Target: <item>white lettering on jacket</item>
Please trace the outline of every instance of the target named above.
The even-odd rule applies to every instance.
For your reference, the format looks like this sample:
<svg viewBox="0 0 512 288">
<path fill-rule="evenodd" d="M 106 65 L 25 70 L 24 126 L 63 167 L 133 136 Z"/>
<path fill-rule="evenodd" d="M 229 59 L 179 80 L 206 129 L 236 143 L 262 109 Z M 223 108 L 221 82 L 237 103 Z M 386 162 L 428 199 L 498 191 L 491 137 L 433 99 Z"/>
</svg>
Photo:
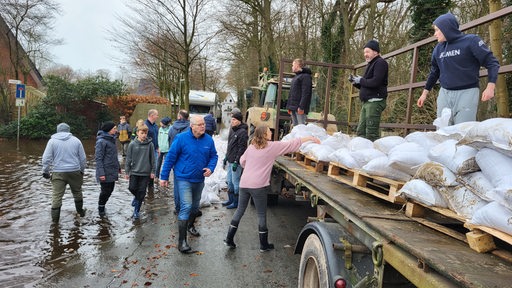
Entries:
<svg viewBox="0 0 512 288">
<path fill-rule="evenodd" d="M 457 56 L 461 54 L 460 49 L 455 49 L 457 50 L 446 51 L 441 53 L 439 57 L 440 58 L 450 57 Z"/>
</svg>

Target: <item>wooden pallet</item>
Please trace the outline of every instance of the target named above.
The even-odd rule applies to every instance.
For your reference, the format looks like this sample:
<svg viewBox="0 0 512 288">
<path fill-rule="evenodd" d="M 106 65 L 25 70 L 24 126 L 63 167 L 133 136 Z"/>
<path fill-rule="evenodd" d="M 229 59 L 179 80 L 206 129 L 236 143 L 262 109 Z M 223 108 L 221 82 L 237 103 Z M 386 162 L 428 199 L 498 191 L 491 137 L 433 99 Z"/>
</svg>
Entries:
<svg viewBox="0 0 512 288">
<path fill-rule="evenodd" d="M 392 203 L 402 204 L 406 202 L 405 199 L 397 195 L 399 191 L 405 183 L 383 177 L 370 175 L 360 170 L 348 168 L 341 164 L 330 161 L 327 175 L 341 182 L 349 185 L 359 190 Z"/>
<path fill-rule="evenodd" d="M 302 153 L 295 153 L 295 159 L 298 163 L 306 168 L 315 172 L 322 173 L 327 173 L 329 164 L 328 162 L 324 161 L 317 160 L 315 157 L 309 156 Z"/>
<path fill-rule="evenodd" d="M 405 215 L 431 228 L 464 242 L 468 243 L 470 248 L 480 253 L 483 253 L 495 250 L 497 247 L 494 241 L 494 238 L 499 239 L 512 246 L 512 235 L 507 234 L 498 230 L 492 228 L 470 224 L 467 222 L 465 218 L 460 216 L 451 210 L 446 208 L 442 208 L 431 206 L 427 206 L 423 204 L 412 201 L 408 201 L 406 205 Z M 464 234 L 454 231 L 442 225 L 424 219 L 425 210 L 433 211 L 446 217 L 457 221 L 467 229 L 471 231 Z M 506 255 L 508 259 L 511 255 Z"/>
</svg>

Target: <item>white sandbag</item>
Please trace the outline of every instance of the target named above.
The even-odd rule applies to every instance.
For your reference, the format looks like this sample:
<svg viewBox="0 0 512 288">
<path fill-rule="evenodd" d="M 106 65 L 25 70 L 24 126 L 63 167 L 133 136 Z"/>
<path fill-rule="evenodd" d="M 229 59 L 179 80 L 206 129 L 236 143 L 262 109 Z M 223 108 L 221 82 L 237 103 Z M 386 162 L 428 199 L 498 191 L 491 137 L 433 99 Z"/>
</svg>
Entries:
<svg viewBox="0 0 512 288">
<path fill-rule="evenodd" d="M 333 153 L 335 150 L 328 146 L 319 144 L 313 144 L 312 146 L 311 144 L 311 149 L 309 150 L 308 155 L 319 161 L 330 161 L 329 155 Z"/>
<path fill-rule="evenodd" d="M 512 156 L 512 145 L 511 141 L 512 137 L 512 119 L 508 118 L 493 118 L 481 122 L 473 127 L 458 143 L 462 145 L 469 145 L 478 149 L 485 147 L 496 149 L 505 154 Z"/>
<path fill-rule="evenodd" d="M 442 164 L 435 162 L 426 162 L 419 166 L 414 178 L 421 179 L 430 185 L 435 187 L 446 186 L 455 186 L 459 184 L 456 179 L 455 174 Z"/>
<path fill-rule="evenodd" d="M 457 124 L 449 126 L 444 127 L 436 131 L 435 133 L 445 136 L 449 137 L 450 139 L 461 140 L 474 126 L 479 124 L 481 122 L 474 121 L 470 121 L 468 122 L 464 122 Z"/>
<path fill-rule="evenodd" d="M 364 149 L 353 151 L 350 152 L 350 154 L 354 160 L 358 163 L 358 167 L 361 167 L 365 165 L 371 160 L 380 157 L 385 156 L 387 155 L 378 150 L 373 148 L 368 148 L 370 149 Z"/>
<path fill-rule="evenodd" d="M 482 172 L 489 181 L 496 187 L 500 187 L 505 188 L 509 182 L 507 179 L 511 178 L 512 166 L 512 158 L 497 151 L 492 149 L 487 148 L 483 148 L 479 150 L 475 157 L 476 161 Z"/>
<path fill-rule="evenodd" d="M 403 143 L 406 141 L 403 137 L 399 136 L 387 136 L 382 138 L 381 138 L 374 141 L 374 147 L 382 152 L 386 154 L 388 154 L 390 150 L 394 147 Z"/>
<path fill-rule="evenodd" d="M 458 186 L 452 187 L 438 187 L 439 192 L 448 203 L 449 208 L 460 216 L 464 217 L 466 219 L 471 219 L 475 211 L 476 211 L 484 206 L 489 203 L 489 202 L 482 199 L 468 189 L 462 185 Z"/>
<path fill-rule="evenodd" d="M 370 175 L 380 176 L 399 181 L 407 182 L 412 178 L 411 175 L 405 173 L 401 171 L 397 170 L 393 168 L 389 165 L 389 160 L 387 156 L 382 156 L 371 160 L 365 165 L 362 168 L 363 171 Z"/>
<path fill-rule="evenodd" d="M 321 144 L 327 146 L 331 147 L 334 151 L 343 148 L 347 148 L 351 138 L 350 136 L 339 132 L 337 132 L 332 135 L 328 135 L 327 138 L 321 141 Z"/>
<path fill-rule="evenodd" d="M 330 160 L 331 161 L 342 165 L 348 168 L 360 168 L 360 166 L 358 166 L 358 164 L 350 154 L 350 150 L 347 148 L 342 148 L 335 151 L 329 156 Z"/>
<path fill-rule="evenodd" d="M 416 172 L 419 166 L 424 163 L 429 161 L 427 150 L 425 150 L 423 146 L 413 142 L 405 142 L 395 147 L 390 150 L 388 155 L 390 162 L 391 167 L 413 176 Z"/>
<path fill-rule="evenodd" d="M 309 124 L 307 125 L 301 124 L 298 125 L 293 127 L 292 131 L 288 134 L 284 136 L 282 140 L 284 141 L 288 141 L 296 138 L 300 138 L 310 136 L 314 136 L 320 139 L 321 140 L 326 139 L 328 135 L 325 129 L 314 124 Z"/>
<path fill-rule="evenodd" d="M 492 184 L 485 176 L 481 171 L 477 171 L 469 174 L 461 175 L 457 177 L 457 181 L 463 185 L 481 198 L 487 201 L 494 201 L 499 199 L 494 193 L 494 187 Z"/>
<path fill-rule="evenodd" d="M 512 189 L 512 185 L 508 185 L 500 186 L 493 189 L 489 194 L 493 195 L 495 201 L 499 203 L 501 205 L 508 208 L 508 209 L 512 209 Z M 512 180 L 509 180 L 509 182 L 512 182 Z"/>
<path fill-rule="evenodd" d="M 356 137 L 352 139 L 351 139 L 348 145 L 348 149 L 351 151 L 355 151 L 357 150 L 374 148 L 373 143 L 372 141 L 362 137 Z"/>
<path fill-rule="evenodd" d="M 505 233 L 512 235 L 512 210 L 506 208 L 496 202 L 492 202 L 477 210 L 474 214 L 470 221 L 471 224 L 484 226 L 496 229 Z"/>
<path fill-rule="evenodd" d="M 404 184 L 404 185 L 399 191 L 399 195 L 406 198 L 413 199 L 413 200 L 424 204 L 428 206 L 434 206 L 444 208 L 449 208 L 446 202 L 437 190 L 424 181 L 420 179 L 413 179 Z"/>
<path fill-rule="evenodd" d="M 454 173 L 460 175 L 469 173 L 474 172 L 480 170 L 477 163 L 476 164 L 475 156 L 478 151 L 474 148 L 466 145 L 456 146 L 458 140 L 449 139 L 431 148 L 428 155 L 431 160 L 442 164 L 448 168 Z"/>
<path fill-rule="evenodd" d="M 428 151 L 429 150 L 433 147 L 450 138 L 447 137 L 433 132 L 414 132 L 412 133 L 407 135 L 404 139 L 408 142 L 412 142 L 418 144 L 423 147 Z"/>
<path fill-rule="evenodd" d="M 437 118 L 433 121 L 433 126 L 434 124 L 437 128 L 438 129 L 443 128 L 448 126 L 451 118 L 451 110 L 452 109 L 444 107 L 441 112 L 441 116 Z"/>
</svg>

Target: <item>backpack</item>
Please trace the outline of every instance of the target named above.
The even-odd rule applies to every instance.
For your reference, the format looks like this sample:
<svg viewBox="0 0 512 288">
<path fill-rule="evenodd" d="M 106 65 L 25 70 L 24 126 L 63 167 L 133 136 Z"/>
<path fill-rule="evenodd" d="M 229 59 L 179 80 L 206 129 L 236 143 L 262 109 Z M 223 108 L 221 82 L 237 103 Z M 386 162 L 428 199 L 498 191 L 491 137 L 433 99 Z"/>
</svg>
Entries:
<svg viewBox="0 0 512 288">
<path fill-rule="evenodd" d="M 119 131 L 119 141 L 122 142 L 126 142 L 130 140 L 130 138 L 128 134 L 128 131 L 126 130 L 123 130 Z"/>
</svg>

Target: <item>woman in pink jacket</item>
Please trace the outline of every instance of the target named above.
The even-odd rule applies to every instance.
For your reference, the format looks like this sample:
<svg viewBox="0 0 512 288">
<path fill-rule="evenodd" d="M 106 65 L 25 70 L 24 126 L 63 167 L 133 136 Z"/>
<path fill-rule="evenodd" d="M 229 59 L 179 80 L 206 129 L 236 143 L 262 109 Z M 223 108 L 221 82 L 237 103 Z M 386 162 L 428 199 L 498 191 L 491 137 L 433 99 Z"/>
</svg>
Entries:
<svg viewBox="0 0 512 288">
<path fill-rule="evenodd" d="M 278 156 L 298 150 L 302 143 L 309 141 L 320 143 L 320 139 L 313 137 L 306 137 L 294 139 L 286 142 L 282 141 L 270 142 L 272 135 L 271 131 L 265 124 L 256 128 L 250 145 L 240 159 L 240 165 L 244 168 L 240 182 L 238 207 L 233 217 L 224 243 L 231 248 L 236 248 L 233 238 L 236 232 L 240 221 L 245 212 L 251 196 L 254 202 L 258 217 L 259 225 L 260 253 L 274 249 L 274 245 L 268 243 L 268 233 L 266 217 L 267 201 L 267 194 L 270 189 L 270 179 L 272 167 L 275 160 Z"/>
</svg>

